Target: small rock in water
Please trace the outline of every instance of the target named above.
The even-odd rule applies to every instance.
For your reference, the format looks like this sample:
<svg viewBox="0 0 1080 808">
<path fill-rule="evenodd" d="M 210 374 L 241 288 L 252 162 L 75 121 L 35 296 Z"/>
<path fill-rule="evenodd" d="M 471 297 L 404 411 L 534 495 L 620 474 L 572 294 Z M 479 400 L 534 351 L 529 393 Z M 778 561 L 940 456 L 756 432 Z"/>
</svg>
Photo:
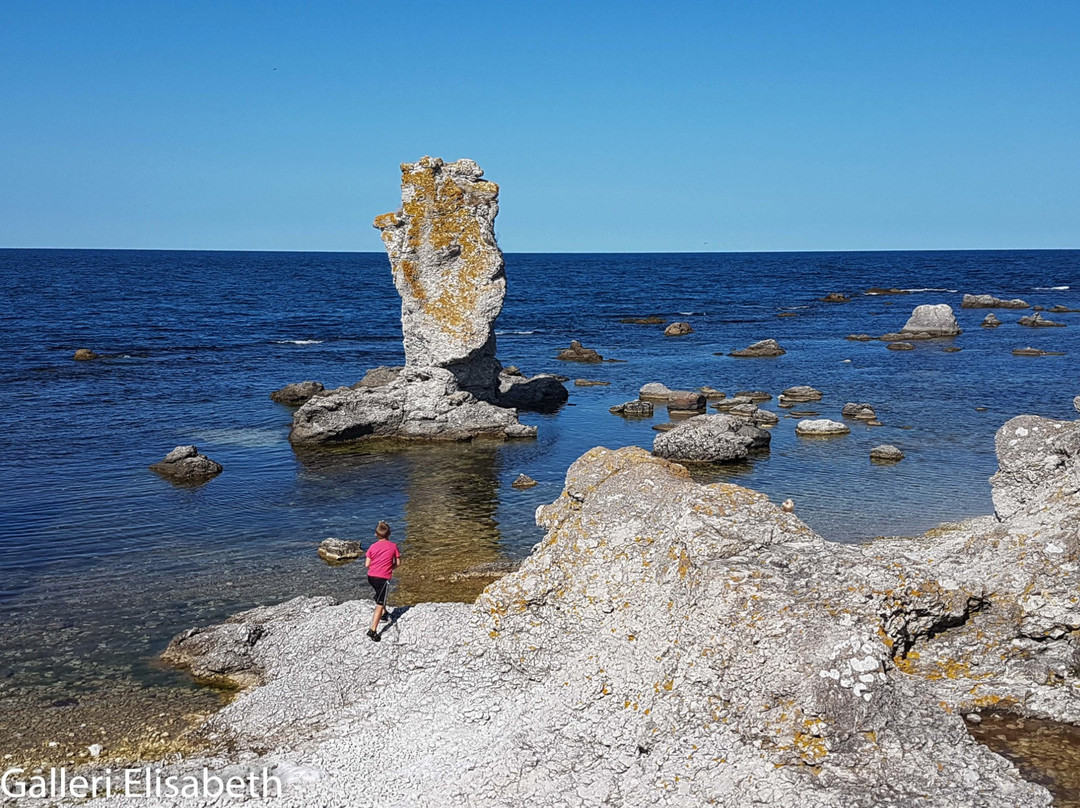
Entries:
<svg viewBox="0 0 1080 808">
<path fill-rule="evenodd" d="M 784 355 L 786 351 L 782 349 L 775 339 L 765 339 L 752 344 L 746 348 L 733 351 L 728 354 L 730 356 L 744 358 L 769 358 Z"/>
<path fill-rule="evenodd" d="M 666 385 L 656 382 L 652 382 L 642 386 L 639 391 L 639 398 L 644 401 L 666 401 L 670 396 L 672 392 Z"/>
<path fill-rule="evenodd" d="M 845 435 L 850 433 L 850 428 L 845 424 L 828 419 L 820 419 L 816 420 L 808 420 L 800 421 L 796 426 L 796 434 L 800 436 L 810 437 L 827 436 L 836 436 Z"/>
<path fill-rule="evenodd" d="M 894 295 L 898 295 L 909 294 L 909 291 L 896 288 L 888 288 L 873 287 L 865 291 L 865 294 L 869 296 Z"/>
<path fill-rule="evenodd" d="M 221 473 L 223 469 L 221 465 L 198 453 L 197 447 L 193 445 L 187 445 L 176 447 L 167 454 L 163 460 L 150 466 L 151 470 L 175 482 L 197 484 L 205 482 Z"/>
<path fill-rule="evenodd" d="M 886 346 L 888 350 L 899 351 L 910 351 L 915 349 L 915 346 L 907 342 L 892 342 Z"/>
<path fill-rule="evenodd" d="M 688 322 L 673 322 L 665 328 L 664 333 L 665 336 L 681 336 L 693 333 L 693 329 Z"/>
<path fill-rule="evenodd" d="M 823 396 L 822 392 L 808 385 L 800 385 L 785 389 L 780 395 L 780 400 L 784 403 L 799 403 L 822 400 Z"/>
<path fill-rule="evenodd" d="M 530 488 L 538 484 L 536 480 L 522 473 L 511 484 L 513 488 L 521 489 Z"/>
<path fill-rule="evenodd" d="M 1001 325 L 1002 321 L 997 318 L 995 314 L 991 312 L 983 319 L 981 326 L 985 328 L 995 328 Z"/>
<path fill-rule="evenodd" d="M 940 336 L 954 336 L 962 333 L 952 309 L 948 304 L 925 304 L 916 307 L 913 311 L 911 316 L 901 330 L 906 336 L 916 332 L 921 335 Z"/>
<path fill-rule="evenodd" d="M 709 386 L 701 386 L 697 391 L 704 395 L 708 401 L 716 401 L 726 399 L 726 393 Z"/>
<path fill-rule="evenodd" d="M 959 346 L 948 346 L 943 348 L 943 352 L 950 353 L 955 353 L 963 351 Z"/>
<path fill-rule="evenodd" d="M 850 297 L 842 293 L 836 292 L 832 292 L 819 299 L 823 302 L 837 303 L 848 302 L 850 301 Z"/>
<path fill-rule="evenodd" d="M 654 406 L 652 402 L 639 400 L 633 400 L 609 408 L 609 412 L 614 414 L 632 417 L 648 417 L 653 415 L 654 410 Z"/>
<path fill-rule="evenodd" d="M 842 409 L 842 413 L 843 417 L 857 419 L 855 420 L 873 421 L 877 419 L 876 412 L 870 404 L 846 403 Z"/>
<path fill-rule="evenodd" d="M 89 349 L 81 348 L 76 350 L 72 358 L 77 361 L 88 361 L 98 359 L 99 355 Z"/>
<path fill-rule="evenodd" d="M 300 406 L 318 393 L 323 392 L 325 388 L 322 383 L 310 380 L 297 383 L 293 383 L 271 393 L 269 398 L 275 402 L 293 406 Z"/>
<path fill-rule="evenodd" d="M 585 379 L 576 379 L 573 384 L 578 387 L 601 386 L 608 386 L 612 383 L 608 381 L 593 380 Z"/>
<path fill-rule="evenodd" d="M 621 318 L 619 322 L 626 324 L 651 325 L 657 325 L 662 324 L 666 321 L 663 317 L 657 316 L 647 316 L 645 317 L 633 317 Z"/>
<path fill-rule="evenodd" d="M 851 341 L 871 341 L 875 339 L 874 337 L 868 334 L 850 334 L 844 339 Z"/>
<path fill-rule="evenodd" d="M 721 412 L 727 412 L 737 407 L 744 405 L 753 403 L 748 396 L 734 396 L 729 399 L 724 399 L 713 402 L 712 407 Z"/>
<path fill-rule="evenodd" d="M 569 348 L 565 349 L 558 354 L 557 359 L 565 361 L 573 361 L 585 363 L 598 363 L 603 361 L 603 357 L 595 350 L 584 347 L 580 341 L 576 340 L 572 340 Z"/>
<path fill-rule="evenodd" d="M 895 446 L 886 444 L 874 447 L 870 452 L 870 458 L 875 461 L 894 462 L 898 462 L 904 458 L 903 452 Z"/>
<path fill-rule="evenodd" d="M 667 401 L 667 406 L 669 410 L 682 411 L 703 411 L 706 407 L 706 398 L 703 394 L 692 391 L 671 391 Z"/>
<path fill-rule="evenodd" d="M 318 555 L 326 561 L 338 562 L 360 558 L 364 552 L 360 542 L 331 537 L 322 541 L 318 548 Z"/>
</svg>

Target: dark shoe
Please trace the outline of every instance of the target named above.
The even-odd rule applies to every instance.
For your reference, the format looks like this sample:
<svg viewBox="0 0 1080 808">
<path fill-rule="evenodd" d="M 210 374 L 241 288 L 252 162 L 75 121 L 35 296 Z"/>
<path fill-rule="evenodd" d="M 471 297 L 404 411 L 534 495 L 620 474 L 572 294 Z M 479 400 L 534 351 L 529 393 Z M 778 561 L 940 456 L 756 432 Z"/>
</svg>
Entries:
<svg viewBox="0 0 1080 808">
<path fill-rule="evenodd" d="M 380 621 L 387 621 L 391 620 L 391 616 L 388 612 L 384 611 L 384 612 L 380 618 Z"/>
<path fill-rule="evenodd" d="M 381 637 L 375 630 L 369 629 L 367 632 L 367 636 L 372 640 L 376 642 L 381 641 Z"/>
</svg>

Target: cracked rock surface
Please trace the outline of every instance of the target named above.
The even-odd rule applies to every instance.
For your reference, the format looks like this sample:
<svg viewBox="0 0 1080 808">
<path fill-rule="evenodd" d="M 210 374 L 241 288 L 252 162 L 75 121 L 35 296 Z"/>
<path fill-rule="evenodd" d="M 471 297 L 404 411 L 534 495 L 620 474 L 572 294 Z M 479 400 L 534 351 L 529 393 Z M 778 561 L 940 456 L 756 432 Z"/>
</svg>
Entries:
<svg viewBox="0 0 1080 808">
<path fill-rule="evenodd" d="M 426 604 L 399 611 L 379 644 L 364 641 L 369 604 L 306 598 L 236 616 L 223 626 L 181 635 L 172 645 L 185 648 L 184 665 L 245 683 L 261 682 L 211 719 L 206 728 L 248 752 L 247 766 L 305 767 L 315 773 L 288 786 L 278 805 L 481 806 L 921 806 L 1007 808 L 1050 805 L 1048 792 L 1022 780 L 1014 766 L 970 738 L 960 716 L 992 705 L 1035 717 L 1080 722 L 1080 685 L 1075 674 L 1080 626 L 1080 423 L 1023 416 L 1007 423 L 996 436 L 1001 471 L 992 479 L 997 515 L 944 526 L 918 538 L 884 539 L 858 546 L 829 543 L 759 493 L 731 484 L 698 485 L 684 467 L 636 449 L 592 449 L 569 469 L 563 494 L 536 515 L 548 532 L 519 570 L 490 585 L 474 604 Z M 208 765 L 231 765 L 224 755 Z"/>
</svg>

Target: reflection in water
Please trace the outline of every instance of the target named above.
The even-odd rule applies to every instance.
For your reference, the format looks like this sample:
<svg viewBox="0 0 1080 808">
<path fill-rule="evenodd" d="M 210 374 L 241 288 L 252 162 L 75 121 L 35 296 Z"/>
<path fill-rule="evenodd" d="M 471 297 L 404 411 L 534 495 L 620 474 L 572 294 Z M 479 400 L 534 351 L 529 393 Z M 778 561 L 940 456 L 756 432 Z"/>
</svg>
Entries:
<svg viewBox="0 0 1080 808">
<path fill-rule="evenodd" d="M 1080 727 L 1057 722 L 1027 718 L 1001 712 L 983 712 L 981 724 L 968 725 L 969 732 L 977 740 L 1014 763 L 1025 779 L 1045 786 L 1054 795 L 1054 805 L 1060 808 L 1080 808 Z"/>
<path fill-rule="evenodd" d="M 391 595 L 391 605 L 405 605 L 425 601 L 472 601 L 488 581 L 483 579 L 450 580 L 451 576 L 483 563 L 499 560 L 502 552 L 500 531 L 496 517 L 499 501 L 499 458 L 502 442 L 479 440 L 466 443 L 403 444 L 390 442 L 362 444 L 358 446 L 314 450 L 296 447 L 305 474 L 325 498 L 328 488 L 338 488 L 343 496 L 353 496 L 357 490 L 384 493 L 385 509 L 370 513 L 371 529 L 380 517 L 390 522 L 403 556 Z M 357 536 L 366 546 L 371 540 L 369 531 Z"/>
</svg>

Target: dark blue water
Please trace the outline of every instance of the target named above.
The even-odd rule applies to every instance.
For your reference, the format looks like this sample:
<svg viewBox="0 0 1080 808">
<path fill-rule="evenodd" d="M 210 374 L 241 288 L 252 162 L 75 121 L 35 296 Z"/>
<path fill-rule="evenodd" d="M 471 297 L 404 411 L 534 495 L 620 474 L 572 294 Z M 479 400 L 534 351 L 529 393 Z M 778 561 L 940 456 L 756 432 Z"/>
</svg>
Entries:
<svg viewBox="0 0 1080 808">
<path fill-rule="evenodd" d="M 354 567 L 328 568 L 313 551 L 326 535 L 366 539 L 380 517 L 392 522 L 406 554 L 400 599 L 452 597 L 441 577 L 472 563 L 525 555 L 542 534 L 533 524 L 534 507 L 558 496 L 567 466 L 591 446 L 651 445 L 659 420 L 627 421 L 607 413 L 649 380 L 674 387 L 779 390 L 808 383 L 825 391 L 825 401 L 804 406 L 836 419 L 845 401 L 871 402 L 885 425 L 826 442 L 797 439 L 787 417 L 773 431 L 772 453 L 743 467 L 698 473 L 708 479 L 723 477 L 797 503 L 797 512 L 819 532 L 838 541 L 920 532 L 938 523 L 989 512 L 994 432 L 1008 417 L 1025 412 L 1073 418 L 1071 398 L 1079 392 L 1080 314 L 1048 315 L 1070 327 L 1034 330 L 1015 325 L 1019 312 L 999 311 L 1000 329 L 979 329 L 985 310 L 960 310 L 961 293 L 984 293 L 1080 308 L 1080 251 L 793 254 L 507 255 L 508 297 L 498 324 L 500 358 L 525 370 L 611 381 L 611 387 L 571 388 L 570 404 L 554 415 L 522 417 L 541 428 L 538 441 L 295 454 L 287 441 L 291 412 L 267 399 L 269 392 L 289 382 L 315 378 L 330 386 L 353 383 L 372 365 L 402 363 L 398 301 L 383 254 L 1 250 L 4 427 L 0 432 L 0 674 L 0 682 L 67 675 L 71 659 L 113 660 L 103 675 L 142 675 L 139 659 L 159 650 L 174 632 L 254 604 L 301 594 L 366 595 Z M 917 303 L 952 303 L 965 333 L 951 342 L 963 351 L 945 354 L 941 340 L 904 353 L 842 339 L 849 333 L 898 331 Z M 225 473 L 199 489 L 175 488 L 146 469 L 173 447 L 191 442 L 225 466 Z M 573 337 L 621 362 L 590 366 L 559 363 L 554 357 Z M 696 332 L 683 338 L 663 338 L 661 328 L 621 324 L 618 318 L 648 314 L 691 322 Z M 714 354 L 775 337 L 789 353 L 776 360 L 740 360 Z M 858 293 L 873 285 L 918 290 L 904 296 L 856 297 L 844 305 L 816 301 L 831 290 Z M 867 451 L 881 442 L 898 444 L 908 457 L 895 467 L 870 465 Z M 1066 357 L 1018 358 L 1010 350 L 1028 345 L 1067 352 Z M 541 483 L 527 492 L 508 484 L 523 471 Z M 71 361 L 80 346 L 105 356 L 94 363 Z"/>
</svg>

